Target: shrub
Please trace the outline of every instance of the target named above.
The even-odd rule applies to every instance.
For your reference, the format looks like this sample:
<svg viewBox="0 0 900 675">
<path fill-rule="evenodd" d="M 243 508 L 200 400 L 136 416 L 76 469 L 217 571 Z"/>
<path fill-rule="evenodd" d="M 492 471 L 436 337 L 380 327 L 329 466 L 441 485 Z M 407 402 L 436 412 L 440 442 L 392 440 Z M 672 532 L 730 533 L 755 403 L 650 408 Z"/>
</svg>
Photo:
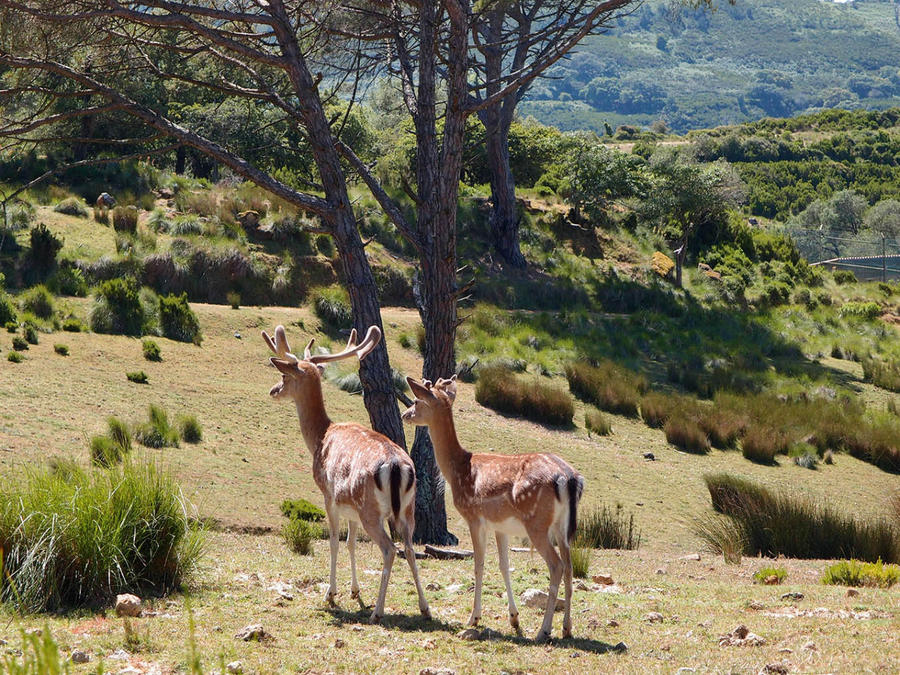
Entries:
<svg viewBox="0 0 900 675">
<path fill-rule="evenodd" d="M 123 422 L 114 416 L 110 416 L 107 420 L 108 436 L 118 448 L 122 455 L 130 453 L 132 448 L 132 437 L 127 425 Z"/>
<path fill-rule="evenodd" d="M 240 308 L 241 297 L 239 293 L 235 291 L 231 291 L 226 294 L 226 299 L 227 303 L 231 306 L 231 308 L 236 310 Z"/>
<path fill-rule="evenodd" d="M 41 275 L 46 274 L 55 266 L 57 256 L 63 245 L 63 241 L 52 233 L 42 222 L 30 231 L 30 240 L 29 261 L 31 267 Z"/>
<path fill-rule="evenodd" d="M 118 445 L 111 438 L 101 435 L 92 437 L 90 443 L 90 450 L 91 460 L 94 465 L 99 467 L 108 468 L 114 466 L 122 461 L 123 455 Z"/>
<path fill-rule="evenodd" d="M 162 360 L 160 347 L 158 345 L 154 340 L 148 339 L 144 339 L 142 342 L 142 350 L 145 360 L 158 362 Z"/>
<path fill-rule="evenodd" d="M 53 210 L 58 213 L 84 218 L 88 218 L 88 211 L 81 199 L 74 197 L 70 197 L 63 200 L 56 205 Z"/>
<path fill-rule="evenodd" d="M 787 573 L 784 568 L 767 566 L 757 571 L 753 576 L 756 583 L 763 584 L 781 584 L 787 578 Z"/>
<path fill-rule="evenodd" d="M 14 321 L 9 321 L 5 323 L 5 327 L 8 333 L 15 334 L 18 329 L 18 323 Z"/>
<path fill-rule="evenodd" d="M 136 207 L 132 206 L 117 206 L 112 211 L 113 227 L 115 231 L 134 234 L 137 230 L 138 216 L 138 211 Z"/>
<path fill-rule="evenodd" d="M 576 396 L 594 404 L 601 409 L 616 414 L 620 414 L 634 417 L 637 416 L 641 394 L 647 390 L 648 386 L 646 378 L 619 366 L 610 361 L 604 360 L 597 367 L 581 362 L 571 362 L 566 364 L 565 371 L 570 388 Z"/>
<path fill-rule="evenodd" d="M 26 342 L 32 345 L 36 345 L 39 343 L 39 339 L 37 329 L 33 323 L 27 322 L 23 326 L 23 335 Z"/>
<path fill-rule="evenodd" d="M 892 564 L 883 564 L 881 560 L 874 562 L 860 562 L 856 560 L 846 560 L 833 564 L 827 568 L 822 578 L 822 583 L 830 585 L 857 586 L 867 586 L 887 588 L 892 586 L 900 581 L 900 566 Z"/>
<path fill-rule="evenodd" d="M 148 383 L 148 378 L 147 374 L 143 371 L 131 371 L 125 373 L 128 380 L 135 383 L 144 384 Z"/>
<path fill-rule="evenodd" d="M 813 558 L 833 558 L 847 556 L 869 561 L 881 559 L 891 562 L 900 560 L 900 537 L 892 524 L 887 519 L 874 519 L 867 522 L 859 521 L 805 498 L 797 498 L 785 493 L 774 493 L 756 483 L 726 474 L 704 475 L 714 509 L 729 517 L 744 543 L 743 552 L 748 555 L 783 556 L 808 559 Z"/>
<path fill-rule="evenodd" d="M 83 297 L 87 295 L 88 285 L 82 270 L 72 264 L 68 260 L 64 260 L 59 268 L 49 279 L 48 284 L 52 291 L 60 295 Z"/>
<path fill-rule="evenodd" d="M 10 603 L 19 611 L 40 612 L 109 603 L 117 593 L 160 594 L 177 589 L 193 571 L 202 551 L 202 534 L 190 528 L 181 490 L 172 478 L 151 464 L 137 465 L 128 464 L 106 471 L 77 472 L 67 477 L 36 470 L 27 473 L 24 480 L 5 481 L 0 488 L 0 538 L 4 551 L 4 573 L 0 580 L 0 599 Z"/>
<path fill-rule="evenodd" d="M 606 436 L 612 434 L 612 428 L 609 419 L 601 412 L 597 410 L 588 410 L 585 414 L 585 425 L 589 432 L 602 436 Z"/>
<path fill-rule="evenodd" d="M 17 351 L 10 351 L 7 355 L 7 361 L 14 363 L 21 363 L 24 358 L 22 354 Z"/>
<path fill-rule="evenodd" d="M 145 318 L 144 309 L 140 301 L 140 290 L 136 282 L 132 277 L 126 278 L 114 278 L 103 282 L 98 286 L 96 301 L 90 316 L 91 329 L 95 332 L 104 333 L 134 335 L 141 335 Z"/>
<path fill-rule="evenodd" d="M 574 578 L 587 578 L 589 570 L 592 553 L 591 548 L 581 545 L 576 541 L 574 545 L 570 548 L 570 553 Z"/>
<path fill-rule="evenodd" d="M 480 369 L 476 389 L 476 399 L 480 404 L 507 414 L 519 415 L 533 421 L 558 426 L 571 424 L 574 413 L 574 405 L 571 395 L 554 385 L 535 378 L 524 380 L 516 377 L 514 373 L 505 368 L 492 366 Z"/>
<path fill-rule="evenodd" d="M 315 522 L 323 521 L 326 515 L 325 511 L 321 508 L 303 498 L 292 500 L 284 500 L 279 507 L 283 515 L 290 519 L 297 519 Z"/>
<path fill-rule="evenodd" d="M 12 342 L 12 346 L 14 350 L 19 351 L 24 351 L 29 349 L 28 343 L 23 337 L 19 336 L 14 336 Z"/>
<path fill-rule="evenodd" d="M 171 339 L 184 342 L 191 342 L 198 345 L 203 341 L 198 319 L 188 304 L 187 294 L 183 293 L 179 296 L 172 295 L 159 297 L 159 316 L 160 326 L 164 336 Z"/>
<path fill-rule="evenodd" d="M 54 344 L 54 352 L 62 356 L 69 356 L 69 349 L 67 345 L 61 344 Z"/>
<path fill-rule="evenodd" d="M 333 240 L 331 236 L 323 234 L 321 234 L 316 237 L 315 241 L 317 250 L 323 255 L 329 258 L 333 257 L 335 254 L 335 248 Z"/>
<path fill-rule="evenodd" d="M 0 324 L 5 326 L 11 323 L 15 323 L 17 318 L 15 307 L 10 297 L 1 291 L 0 292 Z"/>
<path fill-rule="evenodd" d="M 855 318 L 866 320 L 872 320 L 878 317 L 881 313 L 881 309 L 880 305 L 874 302 L 847 302 L 842 305 L 839 311 L 840 317 Z"/>
<path fill-rule="evenodd" d="M 68 332 L 81 332 L 86 330 L 86 326 L 84 324 L 81 320 L 74 317 L 71 317 L 64 320 L 62 324 L 62 330 Z"/>
<path fill-rule="evenodd" d="M 667 442 L 687 452 L 704 454 L 710 451 L 710 444 L 706 434 L 693 419 L 687 418 L 676 414 L 669 418 L 664 427 L 664 431 Z"/>
<path fill-rule="evenodd" d="M 312 541 L 319 537 L 320 526 L 305 520 L 291 518 L 282 526 L 282 536 L 289 550 L 295 553 L 303 555 L 311 555 L 313 551 L 312 548 Z"/>
<path fill-rule="evenodd" d="M 196 417 L 192 415 L 181 416 L 178 422 L 180 436 L 181 440 L 187 443 L 199 443 L 202 439 L 202 428 Z"/>
<path fill-rule="evenodd" d="M 54 310 L 54 300 L 52 295 L 45 285 L 37 285 L 25 292 L 22 297 L 22 306 L 24 310 L 29 312 L 42 319 L 49 319 L 53 316 Z"/>
<path fill-rule="evenodd" d="M 743 456 L 751 461 L 762 464 L 774 464 L 776 454 L 787 452 L 790 442 L 784 433 L 772 427 L 762 424 L 756 424 L 748 429 L 741 441 Z"/>
<path fill-rule="evenodd" d="M 169 425 L 167 414 L 161 407 L 151 404 L 149 408 L 149 421 L 136 426 L 133 433 L 136 440 L 144 446 L 153 448 L 178 447 L 179 443 L 178 431 Z"/>
<path fill-rule="evenodd" d="M 900 362 L 894 361 L 881 361 L 870 358 L 862 358 L 860 361 L 862 366 L 864 379 L 878 387 L 893 392 L 900 392 Z"/>
<path fill-rule="evenodd" d="M 857 283 L 857 279 L 854 273 L 849 270 L 841 270 L 839 269 L 834 271 L 833 277 L 836 284 L 841 285 L 852 283 Z"/>
<path fill-rule="evenodd" d="M 576 531 L 575 540 L 584 546 L 594 549 L 621 549 L 634 550 L 639 547 L 641 539 L 641 533 L 635 530 L 633 513 L 626 517 L 620 504 L 613 510 L 604 505 L 601 509 L 595 509 L 579 515 Z"/>
<path fill-rule="evenodd" d="M 338 286 L 333 286 L 326 288 L 318 289 L 313 296 L 313 309 L 315 313 L 325 326 L 333 330 L 347 329 L 351 327 L 353 319 L 348 295 L 345 289 Z"/>
</svg>

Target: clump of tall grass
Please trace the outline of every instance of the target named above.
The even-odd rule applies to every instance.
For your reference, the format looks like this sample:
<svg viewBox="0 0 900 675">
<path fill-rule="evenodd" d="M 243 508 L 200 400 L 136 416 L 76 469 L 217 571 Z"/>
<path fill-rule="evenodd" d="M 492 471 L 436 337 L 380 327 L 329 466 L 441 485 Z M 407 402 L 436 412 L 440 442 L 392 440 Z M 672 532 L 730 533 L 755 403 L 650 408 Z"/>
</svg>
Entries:
<svg viewBox="0 0 900 675">
<path fill-rule="evenodd" d="M 709 452 L 710 448 L 710 443 L 706 434 L 693 419 L 675 414 L 669 418 L 664 427 L 666 441 L 687 452 L 702 454 Z"/>
<path fill-rule="evenodd" d="M 900 362 L 894 361 L 883 361 L 870 358 L 862 358 L 861 363 L 865 381 L 870 382 L 880 388 L 893 392 L 900 392 Z"/>
<path fill-rule="evenodd" d="M 64 344 L 56 343 L 58 344 L 54 344 L 54 352 L 62 356 L 69 356 L 69 347 Z"/>
<path fill-rule="evenodd" d="M 351 328 L 352 324 L 352 312 L 348 294 L 344 288 L 337 286 L 319 289 L 313 294 L 312 300 L 314 313 L 329 328 L 334 330 Z"/>
<path fill-rule="evenodd" d="M 784 433 L 777 429 L 762 424 L 758 424 L 749 428 L 743 437 L 741 443 L 743 456 L 751 461 L 761 464 L 773 464 L 777 454 L 786 454 L 790 446 L 790 440 Z"/>
<path fill-rule="evenodd" d="M 574 578 L 587 578 L 589 570 L 592 553 L 591 548 L 582 545 L 576 540 L 570 549 L 570 554 L 573 571 Z"/>
<path fill-rule="evenodd" d="M 153 361 L 157 362 L 162 360 L 160 347 L 154 340 L 148 339 L 144 339 L 142 342 L 142 352 L 145 359 L 149 361 Z"/>
<path fill-rule="evenodd" d="M 557 386 L 534 377 L 530 378 L 519 378 L 510 370 L 494 366 L 480 369 L 476 386 L 476 399 L 480 404 L 503 413 L 522 416 L 530 420 L 556 426 L 571 425 L 574 414 L 574 404 L 571 396 Z"/>
<path fill-rule="evenodd" d="M 576 530 L 575 539 L 580 545 L 593 549 L 621 549 L 634 550 L 640 546 L 641 534 L 635 527 L 633 513 L 626 516 L 621 505 L 617 505 L 614 510 L 605 505 L 599 509 L 595 509 L 579 514 Z"/>
<path fill-rule="evenodd" d="M 202 439 L 202 428 L 195 415 L 184 415 L 179 418 L 178 423 L 178 427 L 181 440 L 187 443 L 199 443 Z"/>
<path fill-rule="evenodd" d="M 146 372 L 142 371 L 130 371 L 126 372 L 126 378 L 133 383 L 144 384 L 148 383 L 148 377 Z"/>
<path fill-rule="evenodd" d="M 885 588 L 891 587 L 900 581 L 900 566 L 893 564 L 885 564 L 880 560 L 874 562 L 860 562 L 856 560 L 846 560 L 833 564 L 827 568 L 822 578 L 822 583 L 830 585 L 859 586 L 867 586 Z"/>
<path fill-rule="evenodd" d="M 41 284 L 28 289 L 22 296 L 22 309 L 29 312 L 42 319 L 48 319 L 52 318 L 54 311 L 54 300 L 53 295 L 45 285 Z"/>
<path fill-rule="evenodd" d="M 189 526 L 185 501 L 175 480 L 152 464 L 127 464 L 105 471 L 75 471 L 66 477 L 46 471 L 32 470 L 21 480 L 7 481 L 0 487 L 0 544 L 4 552 L 3 574 L 0 578 L 0 600 L 10 603 L 19 611 L 36 612 L 53 611 L 70 607 L 102 605 L 124 591 L 142 594 L 164 593 L 177 588 L 191 575 L 202 551 L 202 534 Z"/>
<path fill-rule="evenodd" d="M 743 541 L 743 552 L 748 555 L 783 556 L 807 559 L 822 558 L 853 557 L 868 561 L 885 560 L 891 562 L 900 561 L 900 533 L 890 521 L 884 518 L 861 521 L 815 503 L 809 499 L 771 491 L 756 483 L 727 474 L 704 475 L 714 509 L 730 518 L 737 536 Z M 698 535 L 714 546 L 720 545 L 718 539 L 698 528 Z"/>
<path fill-rule="evenodd" d="M 647 426 L 653 428 L 660 428 L 664 427 L 670 416 L 677 406 L 677 398 L 673 395 L 660 392 L 649 392 L 643 396 L 640 402 L 640 411 L 641 417 Z"/>
<path fill-rule="evenodd" d="M 134 234 L 137 230 L 138 216 L 138 211 L 136 207 L 132 206 L 117 206 L 112 211 L 113 227 L 115 231 Z"/>
<path fill-rule="evenodd" d="M 612 428 L 609 419 L 600 411 L 593 409 L 588 409 L 585 414 L 585 425 L 589 432 L 602 436 L 606 436 L 612 434 Z"/>
<path fill-rule="evenodd" d="M 17 351 L 11 351 L 7 353 L 7 361 L 13 363 L 21 363 L 24 359 L 21 353 Z"/>
<path fill-rule="evenodd" d="M 107 420 L 107 434 L 102 436 L 94 436 L 90 443 L 90 451 L 92 463 L 97 466 L 109 467 L 122 461 L 132 450 L 132 436 L 126 424 L 114 416 L 110 416 Z"/>
<path fill-rule="evenodd" d="M 601 409 L 616 414 L 637 417 L 641 395 L 647 391 L 648 383 L 645 377 L 607 360 L 603 360 L 596 366 L 581 362 L 570 362 L 565 365 L 565 372 L 571 391 L 580 398 L 594 404 Z"/>
<path fill-rule="evenodd" d="M 69 197 L 59 202 L 53 209 L 54 212 L 77 217 L 84 218 L 88 218 L 88 211 L 82 200 L 76 197 Z"/>
<path fill-rule="evenodd" d="M 186 292 L 179 295 L 160 296 L 158 302 L 160 327 L 164 336 L 170 339 L 185 342 L 191 342 L 198 345 L 202 342 L 202 336 L 198 318 L 189 305 Z"/>
<path fill-rule="evenodd" d="M 134 429 L 134 438 L 144 446 L 153 448 L 178 447 L 179 443 L 179 431 L 170 425 L 167 414 L 164 409 L 152 403 L 149 407 L 149 418 L 148 422 L 138 424 Z"/>
<path fill-rule="evenodd" d="M 755 582 L 761 584 L 780 584 L 787 578 L 787 572 L 784 568 L 778 567 L 767 566 L 754 573 L 753 577 Z"/>
<path fill-rule="evenodd" d="M 281 535 L 290 551 L 303 555 L 311 555 L 313 551 L 312 544 L 312 540 L 321 538 L 321 526 L 315 523 L 306 520 L 291 518 L 283 525 Z"/>
</svg>

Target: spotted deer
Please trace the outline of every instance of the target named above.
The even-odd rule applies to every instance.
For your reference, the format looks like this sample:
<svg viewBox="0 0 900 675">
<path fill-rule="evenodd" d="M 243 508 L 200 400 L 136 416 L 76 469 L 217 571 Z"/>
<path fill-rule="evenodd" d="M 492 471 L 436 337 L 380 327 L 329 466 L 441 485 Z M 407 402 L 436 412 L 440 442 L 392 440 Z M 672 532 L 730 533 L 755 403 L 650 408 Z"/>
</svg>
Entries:
<svg viewBox="0 0 900 675">
<path fill-rule="evenodd" d="M 383 566 L 379 595 L 370 619 L 374 624 L 383 617 L 386 592 L 396 552 L 393 542 L 384 529 L 384 520 L 389 519 L 405 544 L 405 554 L 416 586 L 421 614 L 430 618 L 430 612 L 420 581 L 413 548 L 415 477 L 413 461 L 401 448 L 383 435 L 356 423 L 333 423 L 327 415 L 323 399 L 321 379 L 325 363 L 355 357 L 362 361 L 381 340 L 381 331 L 375 325 L 369 328 L 362 343 L 356 345 L 357 331 L 352 331 L 346 348 L 338 354 L 311 355 L 314 340 L 310 340 L 301 359 L 291 353 L 283 326 L 278 325 L 273 340 L 266 332 L 262 332 L 263 339 L 275 355 L 269 360 L 282 373 L 282 381 L 271 388 L 270 395 L 276 399 L 294 399 L 302 434 L 313 459 L 313 478 L 324 496 L 330 539 L 330 581 L 326 599 L 331 606 L 337 593 L 336 574 L 340 518 L 349 520 L 347 543 L 351 566 L 351 596 L 364 606 L 360 598 L 356 571 L 355 546 L 359 524 L 383 553 Z"/>
<path fill-rule="evenodd" d="M 584 482 L 582 476 L 560 457 L 549 453 L 514 455 L 472 454 L 460 445 L 455 431 L 452 408 L 456 395 L 456 376 L 448 380 L 442 378 L 434 384 L 406 378 L 416 398 L 402 417 L 406 423 L 428 426 L 438 464 L 452 491 L 454 505 L 469 525 L 474 551 L 475 573 L 475 599 L 469 625 L 477 625 L 481 617 L 481 598 L 486 539 L 491 530 L 495 533 L 501 571 L 507 591 L 510 625 L 520 633 L 518 615 L 510 580 L 508 554 L 508 536 L 525 535 L 548 565 L 550 577 L 549 598 L 541 627 L 535 638 L 538 643 L 550 638 L 560 581 L 565 577 L 564 637 L 571 637 L 572 566 L 570 548 L 576 525 L 577 506 L 582 495 Z"/>
</svg>

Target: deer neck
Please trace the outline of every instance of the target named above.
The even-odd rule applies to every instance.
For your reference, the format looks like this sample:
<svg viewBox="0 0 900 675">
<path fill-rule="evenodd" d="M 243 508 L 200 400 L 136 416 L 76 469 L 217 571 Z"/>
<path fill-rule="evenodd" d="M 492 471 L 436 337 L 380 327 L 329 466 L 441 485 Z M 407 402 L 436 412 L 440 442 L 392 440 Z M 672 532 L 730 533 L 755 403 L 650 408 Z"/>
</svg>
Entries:
<svg viewBox="0 0 900 675">
<path fill-rule="evenodd" d="M 461 446 L 456 435 L 452 412 L 448 410 L 446 414 L 439 414 L 434 416 L 429 423 L 429 431 L 434 448 L 436 460 L 444 476 L 452 483 L 464 473 L 468 472 L 470 453 Z"/>
<path fill-rule="evenodd" d="M 331 422 L 325 409 L 321 390 L 321 386 L 312 387 L 302 395 L 295 398 L 296 406 L 302 434 L 308 448 L 314 456 L 321 447 L 322 442 Z"/>
</svg>

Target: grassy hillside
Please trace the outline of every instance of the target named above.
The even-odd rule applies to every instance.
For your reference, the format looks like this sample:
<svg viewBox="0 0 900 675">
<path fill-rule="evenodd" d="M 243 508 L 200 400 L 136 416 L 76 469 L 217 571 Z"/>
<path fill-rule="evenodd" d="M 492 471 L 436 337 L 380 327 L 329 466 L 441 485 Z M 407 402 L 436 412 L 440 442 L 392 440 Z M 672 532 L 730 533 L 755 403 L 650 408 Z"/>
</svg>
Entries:
<svg viewBox="0 0 900 675">
<path fill-rule="evenodd" d="M 648 126 L 659 118 L 678 131 L 735 123 L 765 116 L 785 116 L 826 107 L 859 108 L 882 108 L 896 105 L 900 87 L 894 55 L 900 47 L 900 27 L 896 24 L 892 2 L 860 2 L 841 4 L 811 0 L 787 3 L 775 0 L 748 3 L 719 3 L 716 12 L 671 11 L 669 2 L 648 1 L 604 35 L 588 39 L 573 58 L 555 68 L 551 78 L 535 87 L 520 111 L 564 129 L 592 129 L 602 133 L 606 121 L 614 127 L 624 123 Z"/>
</svg>

